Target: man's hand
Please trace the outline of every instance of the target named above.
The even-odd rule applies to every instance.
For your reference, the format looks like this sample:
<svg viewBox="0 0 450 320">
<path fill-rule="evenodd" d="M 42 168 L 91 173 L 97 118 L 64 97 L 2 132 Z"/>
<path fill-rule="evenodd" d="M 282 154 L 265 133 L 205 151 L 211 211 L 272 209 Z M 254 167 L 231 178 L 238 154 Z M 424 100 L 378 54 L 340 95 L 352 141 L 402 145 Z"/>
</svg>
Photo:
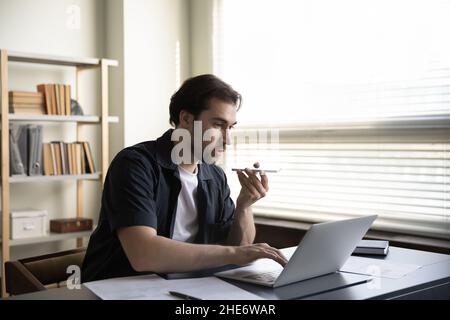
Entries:
<svg viewBox="0 0 450 320">
<path fill-rule="evenodd" d="M 241 170 L 237 171 L 238 178 L 241 185 L 241 190 L 237 200 L 236 206 L 244 209 L 249 207 L 257 201 L 265 196 L 269 189 L 267 176 L 265 174 L 259 173 L 260 179 L 258 177 L 258 172 L 254 172 L 248 168 L 243 171 Z M 257 161 L 254 165 L 254 168 L 259 168 L 259 164 Z"/>
<path fill-rule="evenodd" d="M 268 258 L 273 260 L 277 262 L 284 267 L 288 261 L 281 251 L 277 249 L 272 247 L 265 243 L 259 243 L 250 245 L 234 247 L 233 262 L 235 264 L 243 266 L 255 261 L 256 260 L 262 258 Z"/>
</svg>

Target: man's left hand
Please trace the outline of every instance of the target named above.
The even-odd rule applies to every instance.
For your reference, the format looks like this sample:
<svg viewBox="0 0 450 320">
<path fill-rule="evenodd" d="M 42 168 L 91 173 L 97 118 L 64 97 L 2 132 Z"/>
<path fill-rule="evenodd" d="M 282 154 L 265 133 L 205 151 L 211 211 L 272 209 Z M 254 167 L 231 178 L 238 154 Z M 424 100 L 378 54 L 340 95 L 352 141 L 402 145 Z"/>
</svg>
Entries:
<svg viewBox="0 0 450 320">
<path fill-rule="evenodd" d="M 238 197 L 236 206 L 244 209 L 249 207 L 261 198 L 265 197 L 269 189 L 267 176 L 263 172 L 253 171 L 247 167 L 245 170 L 241 170 L 237 171 L 238 178 L 241 185 L 241 189 L 240 193 Z M 257 161 L 254 165 L 254 168 L 259 168 L 259 164 Z"/>
</svg>

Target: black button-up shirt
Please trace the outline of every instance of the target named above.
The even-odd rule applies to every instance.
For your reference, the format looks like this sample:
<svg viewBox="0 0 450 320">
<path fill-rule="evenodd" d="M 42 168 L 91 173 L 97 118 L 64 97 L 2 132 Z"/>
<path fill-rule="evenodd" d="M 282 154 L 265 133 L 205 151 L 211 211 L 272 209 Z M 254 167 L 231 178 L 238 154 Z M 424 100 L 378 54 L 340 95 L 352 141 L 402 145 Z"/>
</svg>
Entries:
<svg viewBox="0 0 450 320">
<path fill-rule="evenodd" d="M 171 140 L 172 128 L 155 141 L 143 142 L 124 149 L 116 155 L 110 166 L 106 177 L 102 196 L 100 213 L 98 226 L 91 236 L 82 268 L 81 280 L 84 282 L 108 278 L 135 275 L 140 274 L 132 269 L 118 238 L 116 231 L 120 228 L 132 226 L 148 226 L 154 228 L 159 236 L 172 238 L 178 199 L 181 186 L 177 165 L 171 161 L 171 152 L 173 144 Z M 215 165 L 200 163 L 198 167 L 197 205 L 199 229 L 194 242 L 199 244 L 216 243 L 222 242 L 226 239 L 234 217 L 235 206 L 230 196 L 230 191 L 225 174 L 221 168 Z"/>
</svg>

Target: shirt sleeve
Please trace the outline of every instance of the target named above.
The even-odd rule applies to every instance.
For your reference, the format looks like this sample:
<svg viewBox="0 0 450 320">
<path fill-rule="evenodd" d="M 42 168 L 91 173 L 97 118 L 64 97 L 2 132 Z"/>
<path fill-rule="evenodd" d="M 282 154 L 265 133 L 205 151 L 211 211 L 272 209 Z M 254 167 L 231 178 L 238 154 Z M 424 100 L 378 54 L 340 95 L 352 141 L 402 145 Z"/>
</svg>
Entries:
<svg viewBox="0 0 450 320">
<path fill-rule="evenodd" d="M 222 171 L 223 178 L 222 183 L 223 210 L 221 214 L 220 213 L 221 218 L 221 222 L 219 223 L 215 233 L 216 233 L 215 242 L 217 243 L 221 243 L 225 242 L 227 238 L 234 220 L 235 212 L 235 205 L 230 195 L 230 190 L 229 186 L 227 182 L 226 174 Z"/>
<path fill-rule="evenodd" d="M 155 182 L 155 175 L 152 166 L 146 162 L 134 151 L 127 150 L 117 156 L 111 164 L 108 173 L 105 184 L 102 204 L 105 208 L 106 215 L 113 232 L 122 227 L 137 226 L 147 226 L 157 229 L 157 222 L 155 196 L 154 188 Z"/>
</svg>

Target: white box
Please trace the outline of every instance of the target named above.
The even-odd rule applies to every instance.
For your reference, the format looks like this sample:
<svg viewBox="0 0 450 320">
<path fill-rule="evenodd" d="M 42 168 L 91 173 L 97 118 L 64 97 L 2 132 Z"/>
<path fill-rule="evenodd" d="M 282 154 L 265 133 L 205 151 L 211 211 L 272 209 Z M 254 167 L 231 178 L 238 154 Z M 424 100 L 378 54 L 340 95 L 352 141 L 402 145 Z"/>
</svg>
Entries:
<svg viewBox="0 0 450 320">
<path fill-rule="evenodd" d="M 11 239 L 18 239 L 25 238 L 47 236 L 47 223 L 48 215 L 46 210 L 17 210 L 11 212 L 10 228 L 11 232 Z"/>
</svg>

